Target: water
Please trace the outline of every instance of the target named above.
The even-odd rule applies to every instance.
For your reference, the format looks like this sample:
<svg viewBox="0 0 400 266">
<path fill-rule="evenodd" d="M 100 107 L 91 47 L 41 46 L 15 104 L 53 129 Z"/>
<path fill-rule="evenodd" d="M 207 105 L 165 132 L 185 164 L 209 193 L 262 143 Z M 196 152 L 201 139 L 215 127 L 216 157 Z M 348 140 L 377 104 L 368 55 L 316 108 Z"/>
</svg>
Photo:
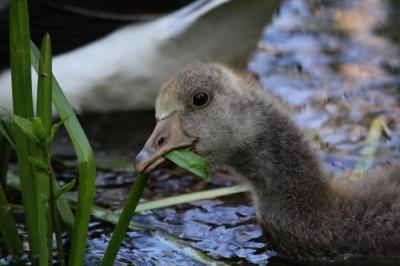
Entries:
<svg viewBox="0 0 400 266">
<path fill-rule="evenodd" d="M 359 162 L 371 122 L 381 114 L 387 118 L 385 138 L 378 142 L 376 155 L 371 165 L 400 159 L 400 115 L 399 94 L 400 82 L 399 25 L 400 6 L 398 1 L 356 0 L 345 1 L 313 0 L 288 0 L 282 6 L 280 12 L 271 25 L 266 28 L 258 48 L 249 62 L 249 71 L 258 76 L 263 86 L 283 98 L 293 112 L 295 121 L 310 134 L 321 149 L 321 155 L 328 171 L 347 176 L 351 174 Z M 142 225 L 142 229 L 128 232 L 115 265 L 202 265 L 210 262 L 192 249 L 198 250 L 213 260 L 230 265 L 294 265 L 280 258 L 268 248 L 268 240 L 263 237 L 248 194 L 243 193 L 232 196 L 186 204 L 137 214 L 133 220 Z M 96 196 L 96 204 L 113 209 L 121 208 L 135 176 L 130 165 L 119 159 L 131 160 L 144 143 L 154 125 L 153 112 L 117 114 L 89 115 L 81 117 L 81 121 L 89 135 L 100 159 Z M 208 184 L 184 172 L 171 168 L 166 168 L 153 173 L 153 180 L 145 190 L 143 198 L 149 200 L 195 191 L 232 185 L 232 181 L 216 176 Z M 90 228 L 90 238 L 86 263 L 91 266 L 100 260 L 105 250 L 112 228 L 109 224 L 94 220 Z M 63 156 L 58 171 L 67 182 L 75 173 L 75 162 L 68 159 L 71 154 L 69 144 L 61 135 L 55 151 Z M 366 261 L 351 261 L 347 265 L 365 265 Z M 109 158 L 118 158 L 115 162 Z"/>
</svg>

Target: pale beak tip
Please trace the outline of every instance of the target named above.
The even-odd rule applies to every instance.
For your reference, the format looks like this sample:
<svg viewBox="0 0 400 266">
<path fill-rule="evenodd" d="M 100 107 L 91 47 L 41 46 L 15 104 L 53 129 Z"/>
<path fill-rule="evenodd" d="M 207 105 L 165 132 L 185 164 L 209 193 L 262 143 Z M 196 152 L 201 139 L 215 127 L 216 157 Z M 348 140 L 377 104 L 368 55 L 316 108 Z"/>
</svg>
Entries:
<svg viewBox="0 0 400 266">
<path fill-rule="evenodd" d="M 135 169 L 139 172 L 141 172 L 147 167 L 148 161 L 151 157 L 152 152 L 148 150 L 150 149 L 145 148 L 140 151 L 140 152 L 136 157 L 134 161 Z"/>
</svg>

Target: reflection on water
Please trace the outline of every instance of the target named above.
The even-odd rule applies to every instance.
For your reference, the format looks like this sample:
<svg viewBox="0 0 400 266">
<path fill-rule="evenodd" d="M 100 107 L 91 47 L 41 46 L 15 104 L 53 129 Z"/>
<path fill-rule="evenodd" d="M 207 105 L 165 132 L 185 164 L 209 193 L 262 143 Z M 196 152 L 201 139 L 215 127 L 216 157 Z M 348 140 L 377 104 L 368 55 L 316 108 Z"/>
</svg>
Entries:
<svg viewBox="0 0 400 266">
<path fill-rule="evenodd" d="M 391 160 L 399 155 L 399 131 L 397 127 L 399 120 L 399 95 L 397 91 L 400 86 L 400 76 L 394 74 L 400 69 L 399 45 L 395 44 L 383 29 L 393 22 L 388 20 L 388 15 L 392 10 L 389 2 L 372 0 L 362 1 L 321 1 L 310 1 L 292 0 L 282 6 L 280 14 L 272 26 L 266 29 L 260 48 L 249 65 L 250 70 L 258 75 L 263 85 L 290 103 L 292 109 L 296 111 L 295 119 L 301 127 L 310 129 L 313 134 L 317 134 L 326 144 L 323 156 L 333 165 L 349 170 L 354 167 L 358 159 L 371 120 L 380 115 L 389 117 L 391 130 L 390 139 L 380 143 L 378 152 L 379 156 L 376 161 Z"/>
<path fill-rule="evenodd" d="M 394 160 L 400 156 L 400 110 L 398 89 L 400 88 L 399 21 L 400 11 L 398 1 L 356 0 L 347 1 L 313 0 L 290 0 L 285 2 L 273 23 L 266 29 L 259 47 L 249 64 L 249 70 L 258 76 L 264 87 L 282 97 L 294 112 L 297 123 L 315 136 L 328 170 L 348 175 L 357 165 L 371 121 L 379 115 L 385 115 L 389 121 L 385 127 L 386 139 L 379 142 L 374 164 Z M 256 222 L 254 210 L 245 193 L 217 200 L 204 201 L 160 210 L 149 211 L 136 216 L 134 220 L 143 225 L 151 226 L 152 230 L 131 231 L 126 238 L 117 265 L 202 265 L 199 261 L 190 256 L 186 249 L 165 240 L 169 236 L 177 237 L 216 260 L 232 265 L 266 264 L 271 265 L 291 265 L 268 251 L 267 240 L 263 238 Z M 87 115 L 81 118 L 98 153 L 107 156 L 118 154 L 130 160 L 145 141 L 154 124 L 152 113 L 130 114 L 111 114 L 100 117 Z M 148 199 L 230 184 L 226 180 L 216 179 L 209 185 L 193 177 L 162 169 L 155 174 L 156 182 L 147 187 L 144 198 Z M 102 188 L 96 203 L 114 207 L 122 204 L 122 200 L 112 200 L 116 193 L 126 195 L 127 187 L 120 183 L 122 177 L 133 180 L 133 172 L 104 171 L 99 173 L 102 186 L 114 184 L 113 189 Z M 87 259 L 89 264 L 102 257 L 110 228 L 102 223 L 93 223 L 90 232 L 92 238 Z M 356 265 L 355 261 L 346 265 Z M 365 265 L 363 260 L 357 264 Z"/>
</svg>

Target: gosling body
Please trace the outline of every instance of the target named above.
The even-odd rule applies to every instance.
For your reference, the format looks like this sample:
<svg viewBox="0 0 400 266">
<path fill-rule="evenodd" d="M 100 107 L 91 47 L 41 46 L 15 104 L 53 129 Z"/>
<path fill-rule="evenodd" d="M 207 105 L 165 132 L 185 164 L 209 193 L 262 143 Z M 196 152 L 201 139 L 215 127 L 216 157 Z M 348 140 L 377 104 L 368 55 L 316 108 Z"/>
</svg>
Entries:
<svg viewBox="0 0 400 266">
<path fill-rule="evenodd" d="M 365 176 L 354 181 L 328 175 L 323 169 L 317 154 L 303 133 L 294 123 L 277 98 L 261 88 L 257 82 L 247 74 L 236 71 L 219 64 L 195 62 L 165 83 L 162 87 L 156 103 L 156 116 L 159 121 L 168 120 L 171 115 L 179 118 L 181 134 L 198 139 L 190 146 L 194 151 L 210 160 L 215 169 L 222 169 L 230 172 L 233 178 L 250 186 L 259 222 L 268 240 L 268 244 L 282 256 L 301 262 L 332 261 L 344 261 L 350 258 L 371 258 L 398 259 L 400 255 L 400 166 L 392 166 L 368 172 Z M 201 106 L 195 106 L 193 100 L 199 91 L 207 95 L 207 103 Z"/>
</svg>

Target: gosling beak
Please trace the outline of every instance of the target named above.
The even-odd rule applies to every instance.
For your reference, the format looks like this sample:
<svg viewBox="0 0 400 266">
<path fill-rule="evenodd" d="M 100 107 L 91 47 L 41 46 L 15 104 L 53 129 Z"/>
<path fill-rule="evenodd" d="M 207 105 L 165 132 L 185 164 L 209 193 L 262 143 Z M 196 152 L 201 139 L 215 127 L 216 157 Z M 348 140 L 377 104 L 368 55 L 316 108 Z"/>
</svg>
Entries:
<svg viewBox="0 0 400 266">
<path fill-rule="evenodd" d="M 169 116 L 157 122 L 154 130 L 135 160 L 135 167 L 137 171 L 147 173 L 153 170 L 166 160 L 162 156 L 173 149 L 188 147 L 192 145 L 196 140 L 196 138 L 186 136 L 182 130 L 178 114 L 175 112 Z"/>
</svg>

